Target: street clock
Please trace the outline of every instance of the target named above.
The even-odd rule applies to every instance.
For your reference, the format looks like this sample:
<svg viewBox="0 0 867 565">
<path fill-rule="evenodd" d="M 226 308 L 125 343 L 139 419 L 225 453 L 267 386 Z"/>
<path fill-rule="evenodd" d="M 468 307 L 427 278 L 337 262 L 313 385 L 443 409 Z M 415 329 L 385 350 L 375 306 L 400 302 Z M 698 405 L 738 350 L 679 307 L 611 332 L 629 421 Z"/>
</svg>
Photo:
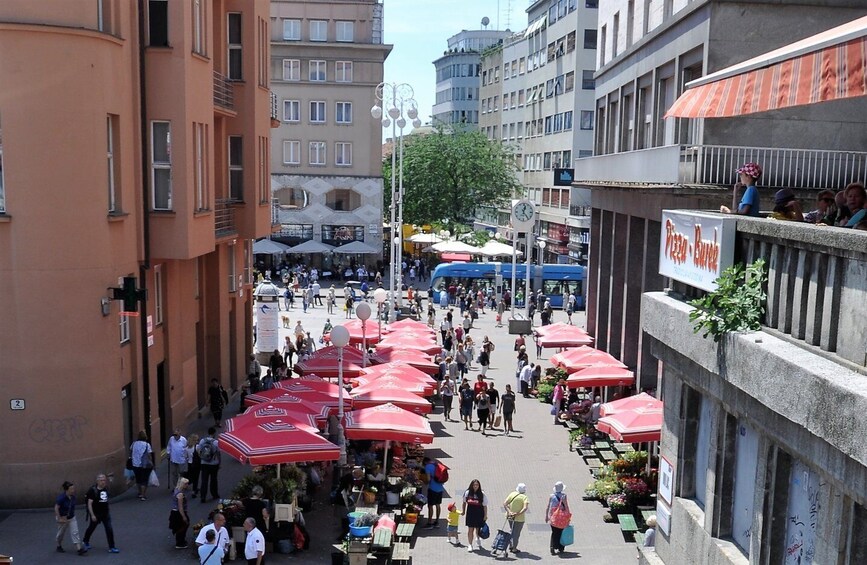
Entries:
<svg viewBox="0 0 867 565">
<path fill-rule="evenodd" d="M 528 232 L 532 231 L 534 226 L 536 213 L 535 206 L 530 200 L 519 200 L 512 206 L 511 222 L 514 229 L 519 232 Z"/>
</svg>

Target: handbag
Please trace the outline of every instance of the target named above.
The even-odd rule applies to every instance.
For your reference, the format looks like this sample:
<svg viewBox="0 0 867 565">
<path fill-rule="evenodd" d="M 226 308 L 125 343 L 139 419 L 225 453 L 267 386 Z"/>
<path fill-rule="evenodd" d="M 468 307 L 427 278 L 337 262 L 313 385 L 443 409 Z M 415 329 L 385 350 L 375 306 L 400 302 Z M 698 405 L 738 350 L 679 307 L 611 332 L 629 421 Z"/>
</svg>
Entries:
<svg viewBox="0 0 867 565">
<path fill-rule="evenodd" d="M 551 525 L 556 528 L 563 529 L 570 525 L 572 513 L 568 510 L 563 508 L 563 498 L 561 497 L 558 505 L 551 513 L 549 520 Z"/>
<path fill-rule="evenodd" d="M 493 426 L 494 428 L 498 428 L 500 426 L 502 419 L 501 415 L 499 414 L 497 414 L 494 420 Z"/>
<path fill-rule="evenodd" d="M 134 469 L 133 468 L 133 464 L 132 457 L 128 457 L 127 461 L 126 459 L 125 469 L 130 470 Z"/>
<path fill-rule="evenodd" d="M 485 522 L 481 528 L 479 530 L 479 537 L 482 539 L 488 539 L 490 536 L 490 529 L 487 523 Z"/>
<path fill-rule="evenodd" d="M 563 529 L 561 534 L 560 541 L 560 546 L 566 546 L 574 544 L 574 526 L 570 524 Z"/>
</svg>

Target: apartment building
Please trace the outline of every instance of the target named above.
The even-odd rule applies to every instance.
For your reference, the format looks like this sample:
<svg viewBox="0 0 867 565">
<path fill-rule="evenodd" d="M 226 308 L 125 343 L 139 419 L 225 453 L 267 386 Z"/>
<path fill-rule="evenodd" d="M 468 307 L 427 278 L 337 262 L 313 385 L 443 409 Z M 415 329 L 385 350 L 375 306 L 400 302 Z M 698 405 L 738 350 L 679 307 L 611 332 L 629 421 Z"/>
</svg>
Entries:
<svg viewBox="0 0 867 565">
<path fill-rule="evenodd" d="M 522 171 L 521 183 L 526 187 L 528 198 L 536 202 L 540 212 L 537 239 L 547 244 L 536 252 L 544 262 L 586 263 L 589 232 L 589 190 L 554 184 L 554 169 L 571 169 L 574 158 L 592 155 L 594 112 L 593 77 L 596 55 L 596 2 L 572 0 L 539 0 L 528 6 L 528 29 L 504 40 L 502 47 L 485 54 L 482 61 L 482 96 L 480 102 L 480 125 L 488 137 L 514 146 Z M 486 210 L 487 220 L 505 226 L 508 222 L 508 211 Z"/>
<path fill-rule="evenodd" d="M 381 149 L 382 131 L 379 121 L 372 119 L 368 111 L 376 104 L 376 87 L 383 79 L 384 62 L 392 47 L 383 43 L 383 6 L 380 0 L 272 0 L 271 5 L 271 88 L 279 100 L 280 125 L 272 134 L 271 173 L 280 231 L 274 234 L 274 239 L 293 246 L 309 241 L 321 243 L 336 251 L 313 254 L 312 261 L 326 271 L 357 257 L 368 262 L 379 260 L 383 249 L 383 190 Z M 338 247 L 349 243 L 365 257 L 343 255 Z"/>
<path fill-rule="evenodd" d="M 449 126 L 458 125 L 475 128 L 479 122 L 479 91 L 481 84 L 481 73 L 480 68 L 481 54 L 491 47 L 499 44 L 512 33 L 508 31 L 486 30 L 464 30 L 447 39 L 447 49 L 442 56 L 434 61 L 436 76 L 436 94 L 435 103 L 432 109 L 432 125 L 437 126 Z"/>
<path fill-rule="evenodd" d="M 600 2 L 597 59 L 594 156 L 575 161 L 575 186 L 592 189 L 591 258 L 588 280 L 588 329 L 596 338 L 597 345 L 636 369 L 639 388 L 655 388 L 659 365 L 642 336 L 640 321 L 634 316 L 644 292 L 663 289 L 664 280 L 657 275 L 660 216 L 663 207 L 718 209 L 721 204 L 732 205 L 731 188 L 736 180 L 734 171 L 746 161 L 757 161 L 766 169 L 759 186 L 768 207 L 777 188 L 841 188 L 853 179 L 833 172 L 846 169 L 835 165 L 841 156 L 862 149 L 864 100 L 853 99 L 721 119 L 684 119 L 664 116 L 689 81 L 864 15 L 864 5 L 851 1 L 787 3 L 663 0 L 633 1 Z"/>
<path fill-rule="evenodd" d="M 64 479 L 87 485 L 99 470 L 122 476 L 130 444 L 140 429 L 148 432 L 158 453 L 173 430 L 198 416 L 212 377 L 231 390 L 243 379 L 252 341 L 251 242 L 271 231 L 271 196 L 268 170 L 270 122 L 267 2 L 253 0 L 102 2 L 75 0 L 47 3 L 11 0 L 0 4 L 0 83 L 0 145 L 0 284 L 5 298 L 0 301 L 0 373 L 12 406 L 1 414 L 0 479 L 17 487 L 0 494 L 0 507 L 43 507 Z M 126 276 L 128 289 L 140 290 L 137 316 L 124 316 L 111 288 L 122 288 Z"/>
</svg>

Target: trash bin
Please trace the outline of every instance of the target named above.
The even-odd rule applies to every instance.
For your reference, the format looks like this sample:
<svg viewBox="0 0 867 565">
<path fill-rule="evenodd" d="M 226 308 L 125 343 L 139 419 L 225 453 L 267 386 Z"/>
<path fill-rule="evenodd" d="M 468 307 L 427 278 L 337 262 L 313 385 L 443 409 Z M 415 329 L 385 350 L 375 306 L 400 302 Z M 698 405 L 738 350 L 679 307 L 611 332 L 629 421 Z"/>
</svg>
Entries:
<svg viewBox="0 0 867 565">
<path fill-rule="evenodd" d="M 509 319 L 509 334 L 514 335 L 528 335 L 532 333 L 532 329 L 531 320 L 520 318 Z"/>
</svg>

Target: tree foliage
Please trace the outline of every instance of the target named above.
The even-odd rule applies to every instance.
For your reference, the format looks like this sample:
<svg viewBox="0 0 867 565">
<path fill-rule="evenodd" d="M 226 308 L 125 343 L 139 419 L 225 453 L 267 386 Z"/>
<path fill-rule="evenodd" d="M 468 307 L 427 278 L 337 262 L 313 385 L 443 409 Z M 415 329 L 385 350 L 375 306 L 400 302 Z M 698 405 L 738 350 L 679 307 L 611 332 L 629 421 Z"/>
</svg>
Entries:
<svg viewBox="0 0 867 565">
<path fill-rule="evenodd" d="M 403 181 L 404 185 L 403 214 L 404 223 L 426 224 L 435 223 L 471 223 L 478 205 L 503 205 L 521 189 L 516 176 L 518 169 L 514 155 L 509 148 L 498 142 L 489 140 L 479 132 L 466 130 L 447 132 L 440 129 L 430 134 L 408 136 L 404 139 L 403 160 Z M 385 185 L 385 211 L 391 204 L 391 155 L 384 158 L 383 173 Z"/>
<path fill-rule="evenodd" d="M 749 265 L 735 264 L 723 271 L 717 281 L 718 289 L 688 303 L 695 308 L 689 315 L 695 333 L 703 333 L 703 337 L 713 336 L 714 341 L 719 341 L 727 332 L 744 331 L 758 331 L 761 327 L 761 320 L 765 311 L 765 302 L 767 298 L 764 288 L 767 278 L 764 259 L 759 259 Z"/>
</svg>

